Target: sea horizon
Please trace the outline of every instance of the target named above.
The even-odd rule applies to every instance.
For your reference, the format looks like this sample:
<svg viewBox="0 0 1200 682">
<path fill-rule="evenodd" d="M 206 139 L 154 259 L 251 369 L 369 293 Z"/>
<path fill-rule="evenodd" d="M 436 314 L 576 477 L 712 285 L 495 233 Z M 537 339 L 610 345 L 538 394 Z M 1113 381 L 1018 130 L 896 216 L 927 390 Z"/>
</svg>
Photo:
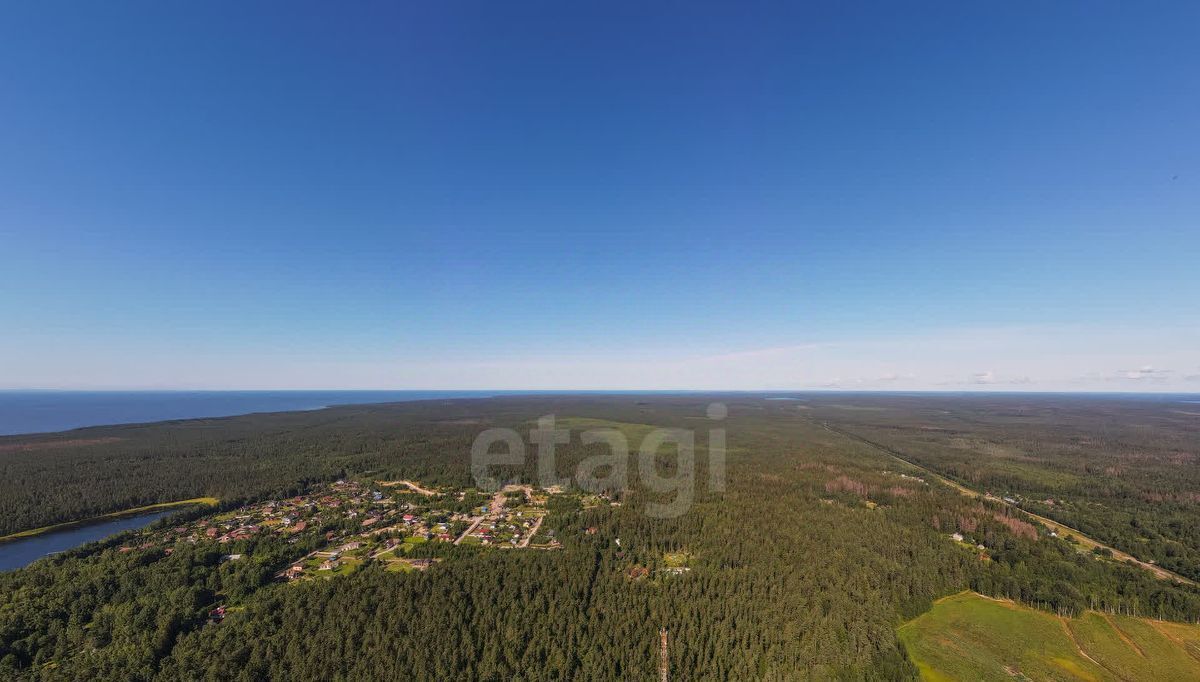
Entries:
<svg viewBox="0 0 1200 682">
<path fill-rule="evenodd" d="M 790 396 L 837 395 L 920 396 L 947 395 L 1055 397 L 1067 396 L 1194 403 L 1200 401 L 1200 393 L 1161 392 L 1045 391 L 932 391 L 904 390 L 882 391 L 835 389 L 503 389 L 401 389 L 391 390 L 345 389 L 29 389 L 0 389 L 0 436 L 36 435 L 91 427 L 149 423 L 174 420 L 230 417 L 256 413 L 318 410 L 334 406 L 434 400 L 543 395 L 642 395 L 707 394 Z"/>
</svg>

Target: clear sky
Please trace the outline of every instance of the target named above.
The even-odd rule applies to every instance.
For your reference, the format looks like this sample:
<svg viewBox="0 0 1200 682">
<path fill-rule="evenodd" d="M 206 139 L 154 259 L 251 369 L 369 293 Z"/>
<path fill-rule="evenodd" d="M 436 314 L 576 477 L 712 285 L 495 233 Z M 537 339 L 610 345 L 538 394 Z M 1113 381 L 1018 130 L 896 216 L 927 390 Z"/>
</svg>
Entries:
<svg viewBox="0 0 1200 682">
<path fill-rule="evenodd" d="M 1058 2 L 717 3 L 519 2 L 46 2 L 0 6 L 0 388 L 825 388 L 1200 391 L 1200 3 Z"/>
</svg>

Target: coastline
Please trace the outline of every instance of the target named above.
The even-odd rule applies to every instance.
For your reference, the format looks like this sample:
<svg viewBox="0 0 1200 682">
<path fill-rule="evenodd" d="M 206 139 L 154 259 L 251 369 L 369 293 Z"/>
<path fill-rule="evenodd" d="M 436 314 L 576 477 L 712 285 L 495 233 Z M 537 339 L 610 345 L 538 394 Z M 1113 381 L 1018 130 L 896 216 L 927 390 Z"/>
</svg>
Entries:
<svg viewBox="0 0 1200 682">
<path fill-rule="evenodd" d="M 83 526 L 108 520 L 117 519 L 144 513 L 179 507 L 198 505 L 215 506 L 219 503 L 219 499 L 214 497 L 199 497 L 185 500 L 158 503 L 116 511 L 101 515 L 73 521 L 64 522 L 22 531 L 0 537 L 0 544 L 33 537 L 56 531 Z"/>
</svg>

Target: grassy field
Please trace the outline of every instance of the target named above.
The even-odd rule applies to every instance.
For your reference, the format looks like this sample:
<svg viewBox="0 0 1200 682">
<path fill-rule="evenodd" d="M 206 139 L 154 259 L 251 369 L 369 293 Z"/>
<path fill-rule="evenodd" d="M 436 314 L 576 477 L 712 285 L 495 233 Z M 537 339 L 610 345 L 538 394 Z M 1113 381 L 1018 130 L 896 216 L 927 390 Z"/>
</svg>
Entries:
<svg viewBox="0 0 1200 682">
<path fill-rule="evenodd" d="M 636 451 L 643 439 L 659 427 L 647 424 L 633 423 L 581 417 L 568 416 L 557 418 L 555 427 L 569 429 L 573 431 L 599 430 L 614 429 L 622 433 L 627 439 L 632 451 Z"/>
<path fill-rule="evenodd" d="M 664 553 L 663 562 L 665 566 L 674 568 L 679 567 L 684 567 L 688 566 L 692 558 L 691 554 L 687 552 L 677 552 L 673 553 Z"/>
<path fill-rule="evenodd" d="M 91 518 L 36 528 L 23 531 L 0 537 L 0 543 L 7 541 L 35 536 L 52 531 L 64 529 L 96 522 L 177 507 L 196 505 L 216 506 L 219 502 L 218 498 L 210 497 L 201 497 L 171 502 L 159 503 L 114 512 Z"/>
<path fill-rule="evenodd" d="M 1090 612 L 1078 618 L 1063 618 L 1038 610 L 965 592 L 937 601 L 931 611 L 899 627 L 899 637 L 925 680 L 940 682 L 948 680 L 1081 680 L 1094 681 L 1123 680 L 1200 680 L 1200 627 Z"/>
</svg>

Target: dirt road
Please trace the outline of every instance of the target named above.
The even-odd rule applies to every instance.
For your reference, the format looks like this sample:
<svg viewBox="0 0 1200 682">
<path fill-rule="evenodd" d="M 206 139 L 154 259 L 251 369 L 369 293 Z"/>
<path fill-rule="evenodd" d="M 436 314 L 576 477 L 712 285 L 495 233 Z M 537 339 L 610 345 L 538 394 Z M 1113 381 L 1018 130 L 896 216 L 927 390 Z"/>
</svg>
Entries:
<svg viewBox="0 0 1200 682">
<path fill-rule="evenodd" d="M 902 457 L 900 453 L 888 447 L 822 422 L 821 426 L 828 431 L 869 446 L 910 467 L 954 489 L 968 497 L 984 499 L 1011 507 L 1035 519 L 1060 535 L 1071 534 L 1077 539 L 1081 550 L 1090 550 L 1097 547 L 1111 551 L 1114 559 L 1123 562 L 1131 562 L 1149 571 L 1161 580 L 1176 581 L 1196 586 L 1194 581 L 1158 566 L 1144 562 L 1120 550 L 1100 542 L 1085 535 L 1080 531 L 1043 516 L 1024 510 L 1001 499 L 981 493 L 949 479 L 927 468 Z"/>
<path fill-rule="evenodd" d="M 400 480 L 396 481 L 378 481 L 379 485 L 387 487 L 403 486 L 407 487 L 414 492 L 427 496 L 432 496 L 438 494 L 436 491 L 424 488 L 412 481 L 406 480 Z"/>
<path fill-rule="evenodd" d="M 532 539 L 537 533 L 544 520 L 545 516 L 544 515 L 538 517 L 536 521 L 529 531 L 517 545 L 518 548 L 523 548 L 527 547 Z"/>
<path fill-rule="evenodd" d="M 485 516 L 472 517 L 472 524 L 454 541 L 453 545 L 459 545 L 470 533 L 474 531 L 479 524 L 485 520 Z"/>
</svg>

